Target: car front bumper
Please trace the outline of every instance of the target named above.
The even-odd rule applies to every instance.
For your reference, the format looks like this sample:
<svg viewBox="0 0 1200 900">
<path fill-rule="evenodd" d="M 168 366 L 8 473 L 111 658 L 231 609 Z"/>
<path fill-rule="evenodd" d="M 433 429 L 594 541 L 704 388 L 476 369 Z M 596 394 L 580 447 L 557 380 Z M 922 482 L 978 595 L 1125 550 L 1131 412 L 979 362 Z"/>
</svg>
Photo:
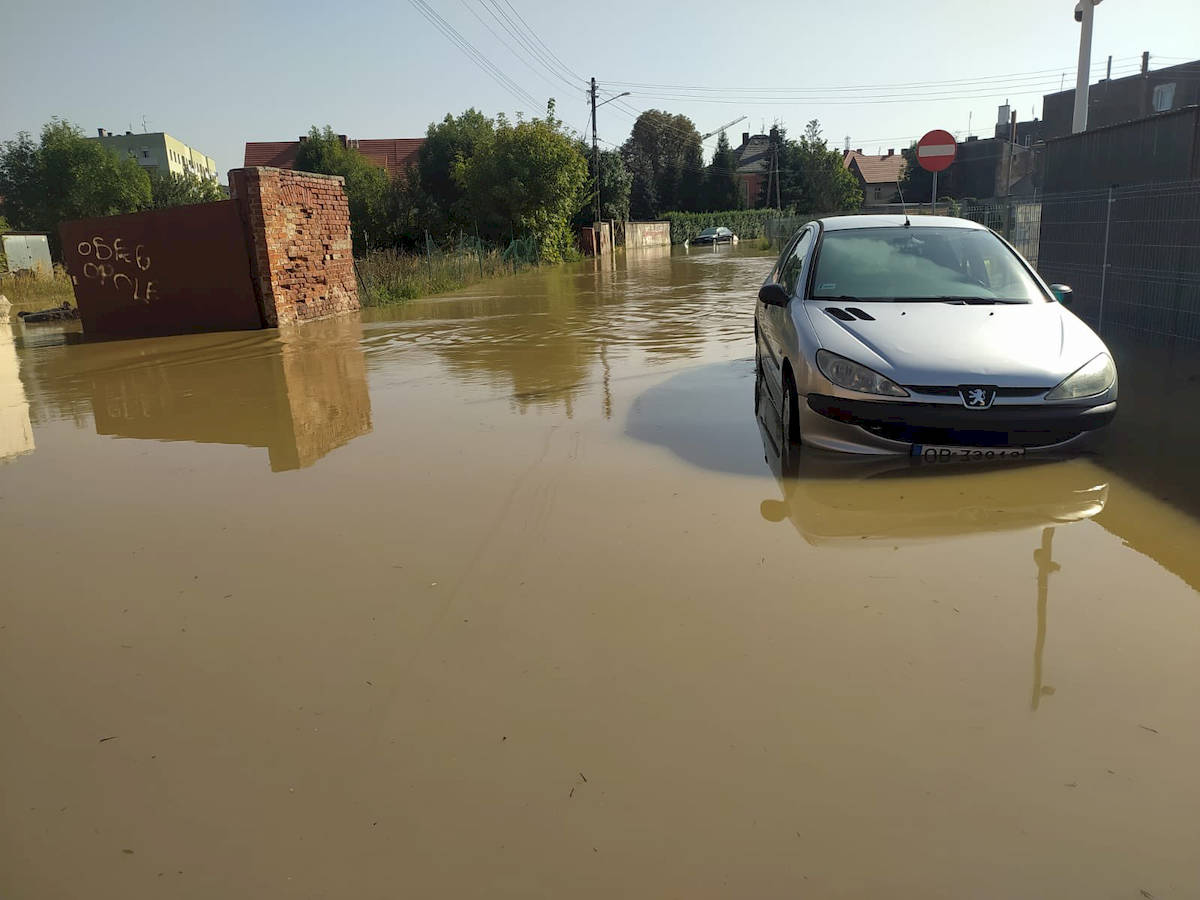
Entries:
<svg viewBox="0 0 1200 900">
<path fill-rule="evenodd" d="M 1059 404 L 999 404 L 985 410 L 969 409 L 959 404 L 850 399 L 811 393 L 801 411 L 801 433 L 806 442 L 825 449 L 867 453 L 908 453 L 914 444 L 988 448 L 1021 447 L 1031 449 L 1054 449 L 1074 446 L 1112 421 L 1117 405 L 1115 400 L 1090 406 Z"/>
</svg>

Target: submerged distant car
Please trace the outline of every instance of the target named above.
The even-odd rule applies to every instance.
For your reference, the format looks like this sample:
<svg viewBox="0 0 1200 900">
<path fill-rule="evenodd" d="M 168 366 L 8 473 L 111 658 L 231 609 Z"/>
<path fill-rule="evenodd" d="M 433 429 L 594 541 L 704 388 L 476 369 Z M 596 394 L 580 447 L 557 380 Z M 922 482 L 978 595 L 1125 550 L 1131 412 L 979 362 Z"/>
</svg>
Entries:
<svg viewBox="0 0 1200 900">
<path fill-rule="evenodd" d="M 988 228 L 955 217 L 837 216 L 808 223 L 790 241 L 760 290 L 755 316 L 756 369 L 781 413 L 784 442 L 857 453 L 900 453 L 928 458 L 1003 459 L 1024 456 L 1027 451 L 1075 447 L 1112 420 L 1117 408 L 1117 373 L 1110 353 L 1095 332 L 1065 308 L 1072 294 L 1066 285 L 1047 286 L 1016 251 Z"/>
<path fill-rule="evenodd" d="M 733 232 L 728 228 L 724 227 L 712 227 L 702 230 L 698 236 L 691 240 L 691 244 L 696 245 L 707 244 L 736 243 L 737 239 Z"/>
</svg>

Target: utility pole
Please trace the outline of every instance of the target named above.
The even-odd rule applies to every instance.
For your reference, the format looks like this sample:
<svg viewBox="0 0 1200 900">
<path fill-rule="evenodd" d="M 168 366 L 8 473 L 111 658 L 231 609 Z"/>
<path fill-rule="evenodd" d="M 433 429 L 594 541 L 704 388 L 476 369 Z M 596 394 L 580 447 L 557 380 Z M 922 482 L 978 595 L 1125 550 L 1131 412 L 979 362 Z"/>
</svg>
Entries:
<svg viewBox="0 0 1200 900">
<path fill-rule="evenodd" d="M 775 207 L 778 211 L 782 209 L 780 194 L 780 183 L 781 179 L 780 160 L 780 152 L 781 148 L 777 140 L 775 152 L 775 182 L 776 202 Z"/>
<path fill-rule="evenodd" d="M 593 175 L 595 187 L 594 221 L 599 223 L 601 216 L 600 173 L 597 128 L 597 118 L 596 114 L 597 104 L 597 86 L 596 79 L 592 76 L 590 84 L 590 92 L 592 135 L 592 153 Z"/>
<path fill-rule="evenodd" d="M 1072 129 L 1072 133 L 1084 132 L 1087 127 L 1092 38 L 1094 17 L 1094 8 L 1102 0 L 1079 0 L 1075 8 L 1075 18 L 1081 25 L 1080 43 Z"/>
</svg>

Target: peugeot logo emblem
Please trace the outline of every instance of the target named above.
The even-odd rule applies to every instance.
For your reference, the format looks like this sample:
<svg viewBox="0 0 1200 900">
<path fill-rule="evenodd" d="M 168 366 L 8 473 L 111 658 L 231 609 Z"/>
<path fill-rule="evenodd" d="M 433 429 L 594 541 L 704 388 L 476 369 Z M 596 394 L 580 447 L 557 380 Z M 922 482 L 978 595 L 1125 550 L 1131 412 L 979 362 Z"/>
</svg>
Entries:
<svg viewBox="0 0 1200 900">
<path fill-rule="evenodd" d="M 972 385 L 965 385 L 958 388 L 964 406 L 974 409 L 986 409 L 990 407 L 995 399 L 996 389 L 990 386 Z"/>
</svg>

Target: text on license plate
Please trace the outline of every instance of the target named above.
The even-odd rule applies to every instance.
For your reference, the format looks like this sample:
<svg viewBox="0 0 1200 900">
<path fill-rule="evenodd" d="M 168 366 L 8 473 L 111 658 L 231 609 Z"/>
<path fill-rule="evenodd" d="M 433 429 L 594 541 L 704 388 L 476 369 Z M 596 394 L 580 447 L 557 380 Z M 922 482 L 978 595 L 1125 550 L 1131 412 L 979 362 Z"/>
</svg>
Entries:
<svg viewBox="0 0 1200 900">
<path fill-rule="evenodd" d="M 914 444 L 911 451 L 911 455 L 929 461 L 952 460 L 977 460 L 981 461 L 1024 458 L 1026 454 L 1025 448 L 979 448 Z"/>
</svg>

